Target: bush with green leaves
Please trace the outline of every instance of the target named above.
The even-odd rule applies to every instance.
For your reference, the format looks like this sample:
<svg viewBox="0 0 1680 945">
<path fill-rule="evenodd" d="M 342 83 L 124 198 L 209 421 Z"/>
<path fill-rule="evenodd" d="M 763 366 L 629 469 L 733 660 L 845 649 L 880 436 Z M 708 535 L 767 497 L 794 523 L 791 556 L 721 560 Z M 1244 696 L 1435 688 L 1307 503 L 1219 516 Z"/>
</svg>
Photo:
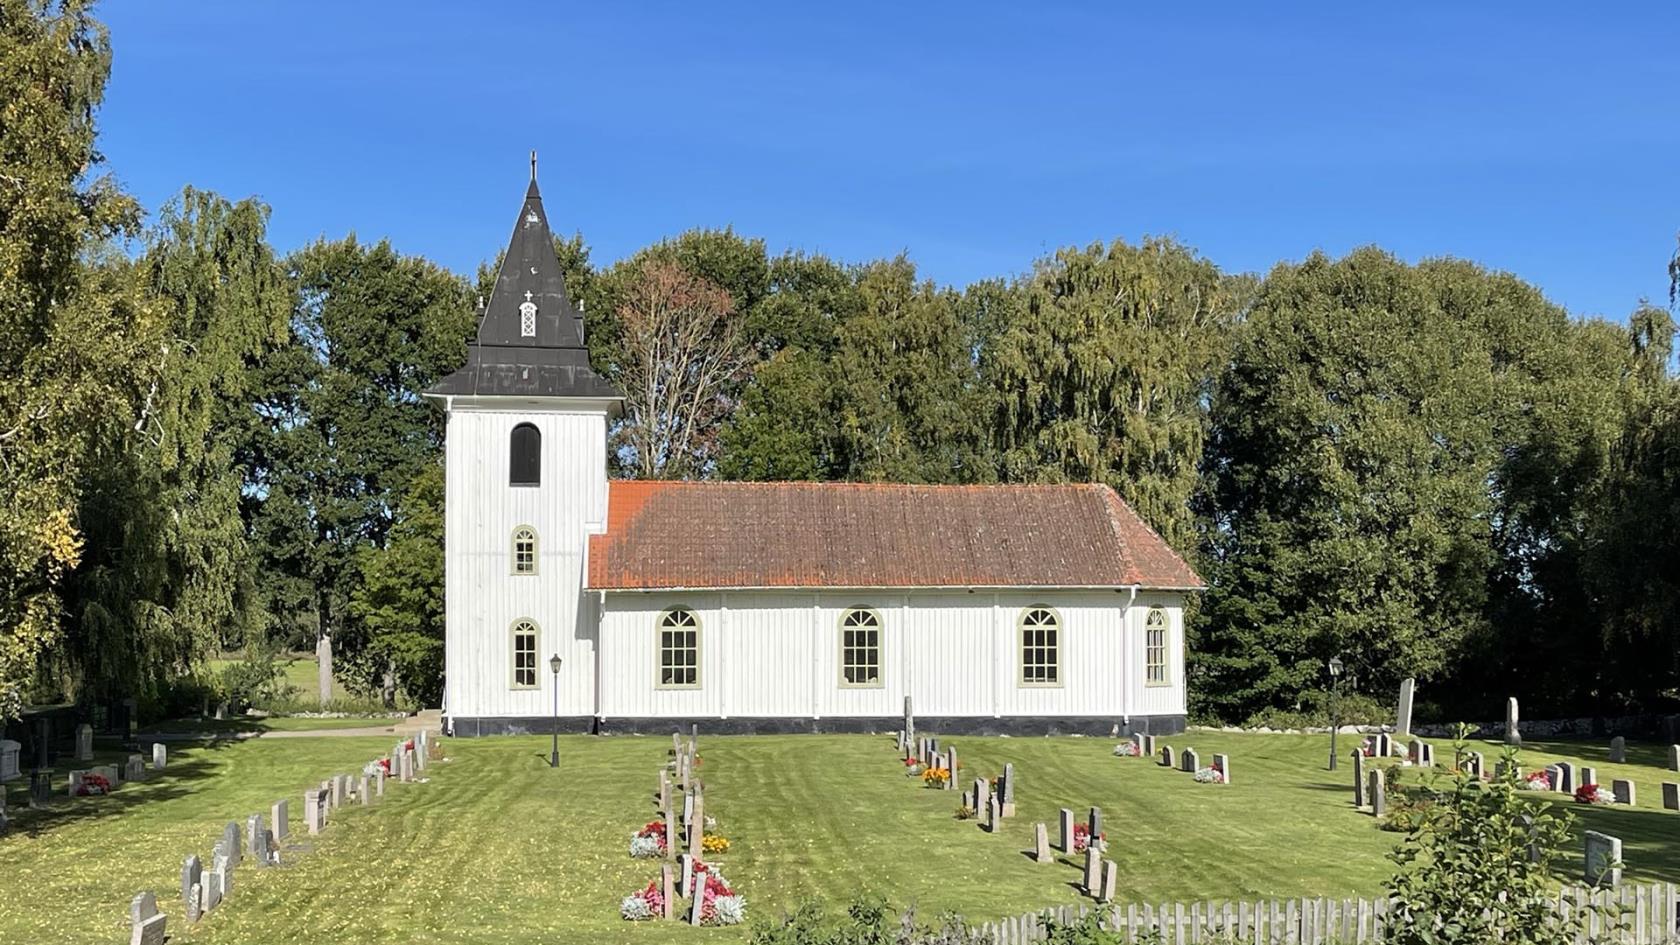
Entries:
<svg viewBox="0 0 1680 945">
<path fill-rule="evenodd" d="M 1571 837 L 1572 815 L 1525 797 L 1518 780 L 1517 750 L 1507 747 L 1500 772 L 1486 783 L 1460 768 L 1437 777 L 1433 804 L 1420 811 L 1402 843 L 1391 855 L 1398 868 L 1387 890 L 1393 902 L 1385 941 L 1391 945 L 1438 945 L 1497 942 L 1507 945 L 1539 945 L 1576 940 L 1588 917 L 1581 911 L 1565 917 L 1556 908 L 1550 873 L 1559 849 Z M 1469 728 L 1461 726 L 1454 748 L 1459 755 L 1465 750 Z M 1608 915 L 1602 918 L 1613 925 L 1618 916 Z"/>
<path fill-rule="evenodd" d="M 830 917 L 819 902 L 806 902 L 774 922 L 761 921 L 754 926 L 749 939 L 750 945 L 990 945 L 991 938 L 968 926 L 961 917 L 950 914 L 940 916 L 936 925 L 926 925 L 918 922 L 914 906 L 900 913 L 893 910 L 882 897 L 861 896 L 849 903 L 842 917 Z"/>
</svg>

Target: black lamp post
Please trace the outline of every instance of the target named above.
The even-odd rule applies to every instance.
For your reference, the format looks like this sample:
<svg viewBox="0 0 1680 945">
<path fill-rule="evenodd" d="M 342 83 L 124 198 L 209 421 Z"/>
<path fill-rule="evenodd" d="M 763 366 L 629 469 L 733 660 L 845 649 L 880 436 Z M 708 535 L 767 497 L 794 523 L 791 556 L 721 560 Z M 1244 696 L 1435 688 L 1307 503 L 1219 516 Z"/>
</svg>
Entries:
<svg viewBox="0 0 1680 945">
<path fill-rule="evenodd" d="M 551 768 L 558 768 L 558 728 L 559 724 L 558 701 L 559 689 L 558 676 L 562 663 L 562 658 L 556 654 L 550 657 L 549 664 L 554 682 L 554 715 L 550 764 Z"/>
<path fill-rule="evenodd" d="M 1331 771 L 1337 770 L 1338 761 L 1337 744 L 1337 737 L 1339 726 L 1339 682 L 1344 666 L 1338 655 L 1328 660 L 1328 670 L 1332 679 L 1331 702 L 1330 708 L 1331 716 L 1331 731 L 1329 765 Z"/>
</svg>

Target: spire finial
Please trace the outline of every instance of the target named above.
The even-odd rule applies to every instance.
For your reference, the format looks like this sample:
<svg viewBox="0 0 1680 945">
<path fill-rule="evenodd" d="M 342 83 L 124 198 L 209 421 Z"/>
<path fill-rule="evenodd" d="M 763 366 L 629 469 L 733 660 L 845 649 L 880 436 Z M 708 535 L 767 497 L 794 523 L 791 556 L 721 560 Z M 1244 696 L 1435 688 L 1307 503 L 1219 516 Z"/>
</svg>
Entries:
<svg viewBox="0 0 1680 945">
<path fill-rule="evenodd" d="M 536 181 L 537 152 L 533 148 L 530 153 L 530 177 L 533 185 Z"/>
</svg>

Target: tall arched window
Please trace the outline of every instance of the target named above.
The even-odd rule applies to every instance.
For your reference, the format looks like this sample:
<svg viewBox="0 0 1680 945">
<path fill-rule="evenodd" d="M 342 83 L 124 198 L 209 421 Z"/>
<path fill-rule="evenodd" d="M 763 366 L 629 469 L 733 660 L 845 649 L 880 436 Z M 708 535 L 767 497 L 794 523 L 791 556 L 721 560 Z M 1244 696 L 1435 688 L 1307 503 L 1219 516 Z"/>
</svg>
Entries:
<svg viewBox="0 0 1680 945">
<path fill-rule="evenodd" d="M 1060 653 L 1059 620 L 1054 611 L 1046 607 L 1034 607 L 1022 612 L 1019 624 L 1021 679 L 1021 686 L 1060 686 Z"/>
<path fill-rule="evenodd" d="M 522 525 L 515 529 L 512 536 L 512 573 L 516 575 L 535 575 L 537 571 L 538 552 L 536 531 L 531 527 Z"/>
<path fill-rule="evenodd" d="M 510 486 L 539 486 L 541 478 L 541 434 L 535 425 L 522 423 L 513 428 L 510 438 Z"/>
<path fill-rule="evenodd" d="M 863 608 L 852 608 L 843 614 L 840 624 L 840 648 L 841 685 L 845 687 L 881 687 L 881 655 L 880 618 L 874 611 Z"/>
<path fill-rule="evenodd" d="M 700 688 L 699 658 L 700 646 L 698 620 L 692 611 L 679 607 L 664 612 L 659 619 L 658 672 L 658 688 Z"/>
<path fill-rule="evenodd" d="M 538 629 L 534 621 L 527 619 L 520 619 L 513 624 L 511 630 L 512 672 L 511 687 L 521 689 L 536 688 L 538 684 L 537 651 Z"/>
<path fill-rule="evenodd" d="M 1170 682 L 1168 671 L 1168 619 L 1165 611 L 1159 608 L 1153 608 L 1147 614 L 1145 628 L 1145 653 L 1146 683 L 1152 685 L 1165 685 Z"/>
</svg>

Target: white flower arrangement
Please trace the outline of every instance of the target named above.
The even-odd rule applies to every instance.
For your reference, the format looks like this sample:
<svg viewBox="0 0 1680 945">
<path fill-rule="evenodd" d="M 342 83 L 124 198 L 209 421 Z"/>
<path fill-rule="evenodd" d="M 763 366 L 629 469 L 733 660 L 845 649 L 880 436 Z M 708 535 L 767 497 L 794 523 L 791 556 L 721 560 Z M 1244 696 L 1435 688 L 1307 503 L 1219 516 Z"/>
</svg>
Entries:
<svg viewBox="0 0 1680 945">
<path fill-rule="evenodd" d="M 664 855 L 657 836 L 633 836 L 629 845 L 629 855 L 633 858 L 657 858 Z"/>
<path fill-rule="evenodd" d="M 1112 754 L 1118 757 L 1137 757 L 1139 753 L 1138 747 L 1133 743 L 1128 742 L 1119 744 L 1114 747 Z"/>
<path fill-rule="evenodd" d="M 1217 768 L 1211 767 L 1203 767 L 1196 771 L 1194 775 L 1194 780 L 1199 783 L 1206 783 L 1221 784 L 1225 783 L 1224 773 Z"/>
<path fill-rule="evenodd" d="M 1521 786 L 1523 790 L 1534 791 L 1549 791 L 1553 789 L 1550 775 L 1543 771 L 1537 771 L 1525 777 L 1522 782 Z"/>
<path fill-rule="evenodd" d="M 1613 792 L 1600 787 L 1596 791 L 1594 795 L 1594 803 L 1599 804 L 1612 804 L 1617 803 L 1615 796 Z"/>
<path fill-rule="evenodd" d="M 744 921 L 745 915 L 745 901 L 743 896 L 737 895 L 717 896 L 713 901 L 717 925 L 737 925 Z"/>
<path fill-rule="evenodd" d="M 638 893 L 624 897 L 621 903 L 621 917 L 627 920 L 636 921 L 654 919 L 654 913 L 648 901 Z"/>
</svg>

